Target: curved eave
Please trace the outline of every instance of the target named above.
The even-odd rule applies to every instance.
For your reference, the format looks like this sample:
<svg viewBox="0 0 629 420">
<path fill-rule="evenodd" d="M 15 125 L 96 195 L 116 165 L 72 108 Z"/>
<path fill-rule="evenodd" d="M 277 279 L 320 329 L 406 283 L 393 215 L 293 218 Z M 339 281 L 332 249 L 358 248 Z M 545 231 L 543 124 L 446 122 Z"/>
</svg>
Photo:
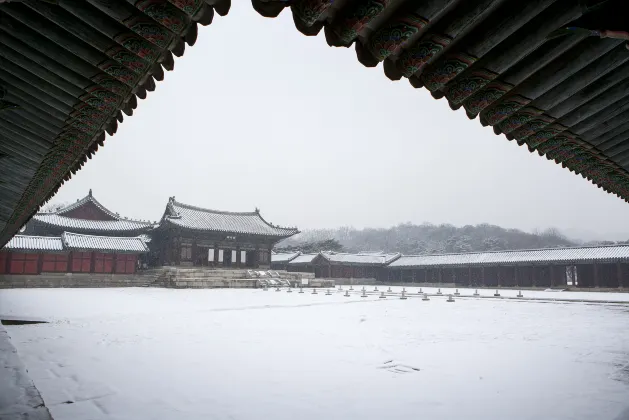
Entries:
<svg viewBox="0 0 629 420">
<path fill-rule="evenodd" d="M 139 99 L 144 99 L 164 77 L 164 71 L 174 69 L 174 56 L 182 56 L 186 46 L 195 44 L 199 25 L 210 25 L 215 11 L 224 16 L 230 8 L 231 0 L 202 0 L 161 2 L 113 0 L 106 2 L 95 0 L 76 1 L 59 0 L 54 4 L 37 1 L 0 3 L 0 102 L 0 133 L 0 245 L 4 245 L 92 156 L 105 142 L 105 133 L 113 136 L 125 114 L 131 117 Z"/>
<path fill-rule="evenodd" d="M 230 230 L 199 228 L 190 227 L 176 222 L 177 218 L 164 217 L 160 226 L 160 227 L 165 225 L 166 223 L 175 227 L 179 229 L 191 232 L 210 232 L 223 233 L 227 234 L 232 233 L 261 237 L 267 237 L 279 239 L 284 239 L 299 233 L 301 233 L 297 230 L 288 230 L 284 232 L 279 232 L 272 234 L 257 233 L 244 231 Z"/>
<path fill-rule="evenodd" d="M 328 45 L 339 47 L 354 47 L 359 61 L 367 67 L 374 67 L 382 62 L 385 75 L 392 80 L 408 79 L 414 88 L 427 88 L 436 99 L 446 98 L 452 110 L 464 108 L 470 120 L 479 117 L 481 124 L 493 126 L 494 131 L 580 175 L 606 191 L 629 202 L 629 51 L 625 40 L 592 36 L 593 31 L 571 31 L 552 39 L 551 32 L 579 24 L 588 29 L 627 31 L 626 25 L 617 18 L 629 14 L 629 3 L 616 0 L 605 3 L 601 9 L 586 9 L 587 2 L 564 0 L 536 0 L 517 2 L 498 0 L 482 0 L 466 2 L 450 0 L 388 2 L 381 0 L 336 1 L 318 0 L 288 2 L 281 0 L 252 0 L 253 7 L 264 17 L 276 17 L 289 6 L 296 28 L 305 35 L 316 36 L 323 28 Z"/>
</svg>

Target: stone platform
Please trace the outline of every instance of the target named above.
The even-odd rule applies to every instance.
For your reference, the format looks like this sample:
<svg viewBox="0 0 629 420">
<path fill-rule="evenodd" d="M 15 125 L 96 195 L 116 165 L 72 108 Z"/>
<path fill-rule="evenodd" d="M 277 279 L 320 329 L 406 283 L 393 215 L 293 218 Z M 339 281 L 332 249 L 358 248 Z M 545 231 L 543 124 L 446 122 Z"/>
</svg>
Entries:
<svg viewBox="0 0 629 420">
<path fill-rule="evenodd" d="M 198 267 L 176 267 L 166 266 L 144 271 L 143 275 L 146 279 L 146 285 L 153 287 L 180 288 L 254 288 L 259 287 L 259 278 L 249 276 L 249 269 L 229 269 Z M 280 279 L 288 280 L 291 284 L 295 284 L 303 278 L 314 280 L 314 274 L 310 273 L 295 273 L 276 270 L 272 270 L 277 273 Z M 255 271 L 263 271 L 261 268 Z"/>
</svg>

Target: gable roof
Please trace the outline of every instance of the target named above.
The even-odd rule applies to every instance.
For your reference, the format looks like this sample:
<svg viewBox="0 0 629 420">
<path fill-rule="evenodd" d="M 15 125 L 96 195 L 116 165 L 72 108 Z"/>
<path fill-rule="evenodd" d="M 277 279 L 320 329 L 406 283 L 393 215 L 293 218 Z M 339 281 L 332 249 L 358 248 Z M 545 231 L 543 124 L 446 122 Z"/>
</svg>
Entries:
<svg viewBox="0 0 629 420">
<path fill-rule="evenodd" d="M 612 246 L 576 247 L 566 248 L 556 248 L 525 250 L 517 250 L 452 254 L 403 256 L 388 265 L 393 268 L 416 267 L 469 266 L 469 265 L 484 266 L 511 264 L 513 265 L 522 264 L 549 263 L 574 263 L 598 261 L 629 261 L 629 245 L 614 245 Z"/>
<path fill-rule="evenodd" d="M 115 237 L 103 236 L 85 235 L 67 232 L 64 232 L 61 237 L 64 247 L 69 250 L 97 250 L 123 252 L 134 252 L 143 253 L 148 252 L 148 248 L 144 241 L 139 237 Z"/>
<path fill-rule="evenodd" d="M 161 224 L 171 224 L 186 229 L 195 230 L 257 235 L 285 238 L 293 235 L 299 233 L 298 228 L 286 228 L 273 225 L 264 220 L 257 209 L 253 212 L 232 212 L 211 210 L 185 204 L 176 201 L 171 197 L 167 205 Z"/>
<path fill-rule="evenodd" d="M 90 188 L 88 195 L 77 201 L 52 213 L 38 213 L 33 216 L 31 223 L 37 223 L 53 227 L 64 230 L 87 232 L 101 231 L 106 232 L 125 232 L 146 231 L 154 227 L 153 223 L 146 221 L 135 220 L 122 217 L 118 214 L 108 209 L 95 199 Z M 69 213 L 79 208 L 91 203 L 114 220 L 92 220 L 66 216 Z"/>
<path fill-rule="evenodd" d="M 74 210 L 84 206 L 90 203 L 96 206 L 97 208 L 110 217 L 119 221 L 121 218 L 118 214 L 111 211 L 104 206 L 98 201 L 94 198 L 92 194 L 92 190 L 90 188 L 88 195 L 77 201 L 52 213 L 59 215 L 65 215 L 70 212 Z"/>
</svg>

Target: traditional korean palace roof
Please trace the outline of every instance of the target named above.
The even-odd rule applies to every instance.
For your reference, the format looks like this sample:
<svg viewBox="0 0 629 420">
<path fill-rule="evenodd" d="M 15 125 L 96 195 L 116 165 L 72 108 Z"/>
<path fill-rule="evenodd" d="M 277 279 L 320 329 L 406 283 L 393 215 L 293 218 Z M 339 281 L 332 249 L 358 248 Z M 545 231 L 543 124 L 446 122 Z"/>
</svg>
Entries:
<svg viewBox="0 0 629 420">
<path fill-rule="evenodd" d="M 286 263 L 291 261 L 298 257 L 302 253 L 300 252 L 296 252 L 292 253 L 276 253 L 271 255 L 271 261 L 275 263 L 275 262 L 280 263 Z"/>
<path fill-rule="evenodd" d="M 64 251 L 63 244 L 61 237 L 29 236 L 29 235 L 15 235 L 4 247 L 5 250 L 18 251 Z"/>
<path fill-rule="evenodd" d="M 174 56 L 182 56 L 186 45 L 193 45 L 197 39 L 198 25 L 210 25 L 215 11 L 224 16 L 230 8 L 230 0 L 57 0 L 51 1 L 28 0 L 24 1 L 0 1 L 0 160 L 0 245 L 5 244 L 58 189 L 104 144 L 105 134 L 113 135 L 124 114 L 131 117 L 139 99 L 144 99 L 164 77 L 164 71 L 174 69 Z"/>
<path fill-rule="evenodd" d="M 513 265 L 526 264 L 574 264 L 583 263 L 629 261 L 629 245 L 615 245 L 613 246 L 583 247 L 504 251 L 473 253 L 411 256 L 403 256 L 388 265 L 392 268 L 413 268 L 471 266 Z"/>
<path fill-rule="evenodd" d="M 65 229 L 77 231 L 85 230 L 111 232 L 134 231 L 140 231 L 152 228 L 152 224 L 145 222 L 130 220 L 101 221 L 95 220 L 80 219 L 61 216 L 54 214 L 39 213 L 32 218 L 39 223 L 45 224 Z"/>
<path fill-rule="evenodd" d="M 392 254 L 368 253 L 359 253 L 355 254 L 349 253 L 334 253 L 322 252 L 320 255 L 325 259 L 333 263 L 345 264 L 370 265 L 384 266 L 394 261 L 399 258 L 401 254 L 397 253 Z"/>
<path fill-rule="evenodd" d="M 50 237 L 23 235 L 16 235 L 4 246 L 3 250 L 16 251 L 46 251 L 50 252 L 69 251 L 100 251 L 104 252 L 111 251 L 116 252 L 143 253 L 148 252 L 148 248 L 143 240 L 139 237 L 110 237 L 86 235 L 65 232 L 59 237 Z"/>
<path fill-rule="evenodd" d="M 286 228 L 273 225 L 264 220 L 257 209 L 253 212 L 231 212 L 211 210 L 176 202 L 172 196 L 168 203 L 167 207 L 161 222 L 159 226 L 164 226 L 170 224 L 181 228 L 193 230 L 256 235 L 261 235 L 281 238 L 285 238 L 300 232 L 295 228 Z"/>
<path fill-rule="evenodd" d="M 94 198 L 90 189 L 88 196 L 52 213 L 38 213 L 34 215 L 30 222 L 32 224 L 47 226 L 56 228 L 60 230 L 65 230 L 83 232 L 123 233 L 132 232 L 144 232 L 151 229 L 156 225 L 150 222 L 135 220 L 124 218 L 106 208 Z M 72 212 L 75 212 L 81 208 L 93 205 L 97 210 L 106 216 L 109 220 L 95 220 L 76 217 L 71 216 Z"/>
<path fill-rule="evenodd" d="M 143 253 L 148 252 L 148 248 L 145 242 L 139 237 L 118 237 L 98 236 L 86 235 L 64 232 L 61 237 L 64 247 L 69 250 L 83 250 L 129 252 L 136 252 Z"/>
<path fill-rule="evenodd" d="M 493 127 L 494 131 L 563 166 L 628 202 L 629 195 L 629 51 L 627 47 L 629 4 L 626 0 L 400 0 L 396 1 L 380 0 L 252 0 L 254 8 L 263 16 L 274 17 L 289 7 L 297 30 L 312 37 L 323 31 L 329 46 L 354 48 L 358 61 L 369 68 L 381 64 L 385 74 L 391 80 L 407 79 L 413 88 L 425 88 L 437 99 L 445 98 L 453 110 L 463 109 L 469 118 Z"/>
</svg>

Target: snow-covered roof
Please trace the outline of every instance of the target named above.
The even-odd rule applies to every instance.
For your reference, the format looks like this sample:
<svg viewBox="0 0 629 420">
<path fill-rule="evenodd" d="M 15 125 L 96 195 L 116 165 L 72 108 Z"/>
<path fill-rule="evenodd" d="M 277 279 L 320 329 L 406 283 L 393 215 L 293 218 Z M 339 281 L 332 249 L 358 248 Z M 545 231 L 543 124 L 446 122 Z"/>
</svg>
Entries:
<svg viewBox="0 0 629 420">
<path fill-rule="evenodd" d="M 98 250 L 124 252 L 137 252 L 141 253 L 148 252 L 148 248 L 142 238 L 138 237 L 113 237 L 101 236 L 85 235 L 67 232 L 64 232 L 61 237 L 64 247 L 69 250 Z"/>
<path fill-rule="evenodd" d="M 471 253 L 431 255 L 409 256 L 403 256 L 388 265 L 393 268 L 408 267 L 482 265 L 551 263 L 549 262 L 568 263 L 599 261 L 610 261 L 629 260 L 629 245 L 616 245 L 614 246 L 578 247 L 568 248 L 557 248 L 503 251 Z"/>
<path fill-rule="evenodd" d="M 264 220 L 261 216 L 258 210 L 251 212 L 231 212 L 211 210 L 180 203 L 171 198 L 168 203 L 162 222 L 166 222 L 183 228 L 195 230 L 270 236 L 281 238 L 288 237 L 300 232 L 295 228 L 286 228 L 272 225 Z"/>
<path fill-rule="evenodd" d="M 81 199 L 71 204 L 52 213 L 38 213 L 33 216 L 32 221 L 41 224 L 74 231 L 94 231 L 117 232 L 145 231 L 154 227 L 153 223 L 146 221 L 135 220 L 122 217 L 108 209 L 93 197 L 91 189 L 88 195 Z M 76 209 L 91 203 L 105 214 L 114 220 L 93 220 L 66 216 Z"/>
<path fill-rule="evenodd" d="M 64 229 L 84 231 L 109 231 L 114 232 L 146 230 L 152 228 L 153 224 L 149 222 L 138 221 L 129 219 L 124 219 L 108 221 L 91 220 L 67 217 L 52 213 L 37 213 L 32 219 L 38 222 Z"/>
<path fill-rule="evenodd" d="M 370 252 L 366 253 L 327 253 L 325 252 L 320 254 L 327 260 L 333 263 L 360 264 L 363 265 L 386 265 L 400 257 L 400 253 L 389 253 L 391 254 Z"/>
<path fill-rule="evenodd" d="M 300 255 L 302 253 L 298 252 L 293 252 L 295 253 L 276 253 L 271 255 L 271 261 L 276 263 L 289 262 Z"/>
<path fill-rule="evenodd" d="M 312 263 L 315 258 L 320 254 L 317 253 L 315 254 L 302 254 L 296 257 L 288 263 L 290 264 L 288 265 L 308 264 Z"/>
<path fill-rule="evenodd" d="M 93 204 L 103 212 L 114 219 L 119 220 L 121 216 L 109 210 L 93 197 L 91 188 L 88 195 L 81 199 L 73 203 L 54 212 L 54 214 L 60 215 L 64 215 L 72 211 L 89 203 Z"/>
<path fill-rule="evenodd" d="M 63 251 L 63 245 L 60 237 L 31 236 L 27 235 L 15 235 L 2 249 L 10 250 L 39 251 Z"/>
</svg>

